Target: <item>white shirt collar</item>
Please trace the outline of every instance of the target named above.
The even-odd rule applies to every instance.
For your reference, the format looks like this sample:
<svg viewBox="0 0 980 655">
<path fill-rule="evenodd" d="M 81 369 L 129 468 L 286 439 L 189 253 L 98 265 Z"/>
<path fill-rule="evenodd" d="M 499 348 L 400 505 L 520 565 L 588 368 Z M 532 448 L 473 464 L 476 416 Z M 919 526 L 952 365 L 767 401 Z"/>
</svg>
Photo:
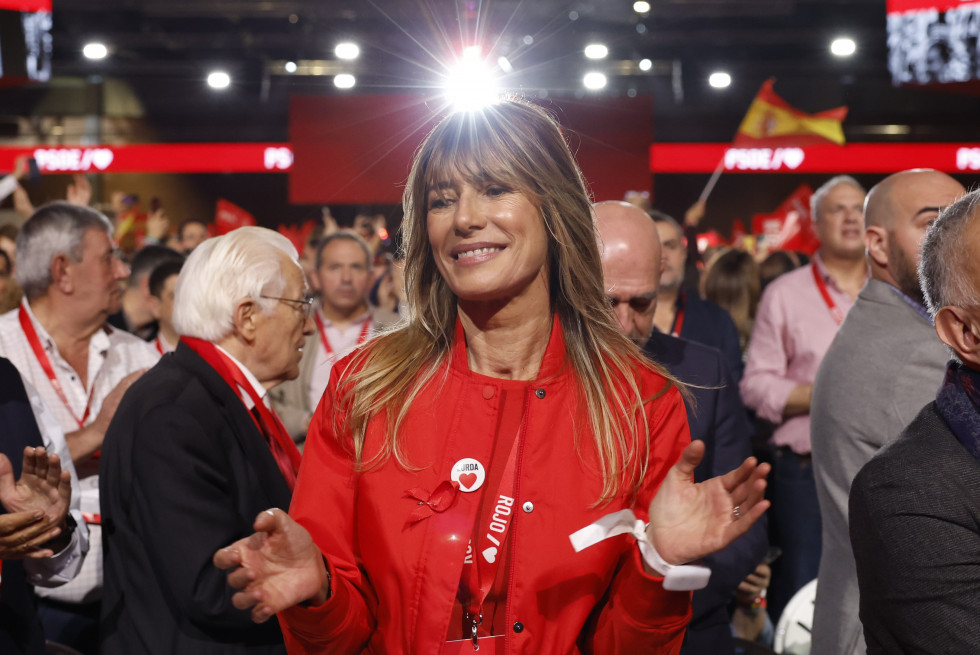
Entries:
<svg viewBox="0 0 980 655">
<path fill-rule="evenodd" d="M 214 344 L 217 349 L 231 360 L 242 372 L 246 379 L 251 385 L 257 396 L 265 402 L 267 391 L 264 387 L 249 369 L 227 351 L 217 344 Z M 251 410 L 254 406 L 251 396 L 246 390 L 242 389 L 239 393 L 247 409 Z"/>
</svg>

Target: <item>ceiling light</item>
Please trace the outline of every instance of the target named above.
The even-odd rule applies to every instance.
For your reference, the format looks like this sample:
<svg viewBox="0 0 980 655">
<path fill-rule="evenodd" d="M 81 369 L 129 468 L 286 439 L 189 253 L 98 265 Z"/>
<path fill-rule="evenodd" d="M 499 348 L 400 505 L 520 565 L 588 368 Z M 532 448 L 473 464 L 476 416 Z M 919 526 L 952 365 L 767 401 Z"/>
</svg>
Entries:
<svg viewBox="0 0 980 655">
<path fill-rule="evenodd" d="M 349 42 L 344 42 L 336 45 L 334 52 L 338 58 L 348 60 L 356 59 L 359 55 L 360 49 L 355 43 Z"/>
<path fill-rule="evenodd" d="M 584 53 L 587 58 L 592 59 L 604 59 L 608 54 L 608 48 L 602 44 L 590 44 L 585 47 Z"/>
<path fill-rule="evenodd" d="M 638 66 L 640 70 L 645 72 L 652 69 L 652 62 L 649 58 L 644 58 L 638 62 Z"/>
<path fill-rule="evenodd" d="M 212 71 L 207 78 L 207 85 L 213 89 L 220 90 L 228 88 L 231 82 L 231 79 L 228 73 L 223 71 Z"/>
<path fill-rule="evenodd" d="M 729 87 L 732 80 L 730 74 L 720 71 L 709 74 L 708 82 L 710 86 L 717 89 L 721 89 Z"/>
<path fill-rule="evenodd" d="M 455 111 L 474 111 L 499 102 L 499 94 L 496 76 L 482 58 L 479 47 L 469 47 L 464 50 L 463 55 L 449 71 L 444 84 L 445 96 Z"/>
<path fill-rule="evenodd" d="M 594 90 L 598 90 L 604 88 L 607 84 L 607 78 L 605 74 L 598 72 L 588 72 L 583 78 L 583 84 L 587 89 Z"/>
<path fill-rule="evenodd" d="M 342 89 L 348 89 L 354 87 L 356 83 L 356 79 L 354 75 L 348 74 L 339 74 L 334 77 L 333 83 L 336 87 Z"/>
<path fill-rule="evenodd" d="M 637 0 L 633 5 L 634 12 L 642 14 L 649 13 L 651 9 L 650 3 L 645 0 Z"/>
<path fill-rule="evenodd" d="M 108 53 L 108 49 L 104 44 L 97 42 L 92 42 L 85 44 L 82 50 L 83 55 L 88 59 L 93 60 L 99 60 L 105 58 Z"/>
<path fill-rule="evenodd" d="M 284 66 L 285 71 L 291 74 L 296 72 L 298 68 L 297 64 L 292 61 L 287 61 Z"/>
<path fill-rule="evenodd" d="M 847 57 L 853 55 L 856 51 L 856 44 L 854 40 L 846 37 L 841 37 L 833 40 L 830 46 L 830 50 L 833 55 L 840 57 Z"/>
</svg>

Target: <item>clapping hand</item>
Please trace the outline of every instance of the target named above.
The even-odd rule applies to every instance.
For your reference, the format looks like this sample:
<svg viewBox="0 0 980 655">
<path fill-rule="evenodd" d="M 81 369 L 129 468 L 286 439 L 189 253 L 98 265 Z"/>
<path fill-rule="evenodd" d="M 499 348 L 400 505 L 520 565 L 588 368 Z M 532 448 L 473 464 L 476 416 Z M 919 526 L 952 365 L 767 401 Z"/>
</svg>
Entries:
<svg viewBox="0 0 980 655">
<path fill-rule="evenodd" d="M 329 579 L 323 557 L 307 531 L 280 509 L 271 509 L 259 514 L 253 525 L 254 534 L 216 552 L 212 561 L 219 569 L 228 570 L 228 583 L 239 592 L 232 597 L 233 606 L 242 610 L 251 610 L 252 620 L 260 624 L 282 610 L 305 601 L 321 604 L 329 597 Z"/>
<path fill-rule="evenodd" d="M 22 472 L 20 479 L 14 482 L 13 468 L 8 458 L 0 453 L 0 502 L 8 513 L 0 517 L 0 559 L 43 558 L 54 554 L 53 550 L 41 547 L 63 532 L 71 496 L 70 473 L 61 469 L 59 456 L 55 454 L 48 455 L 43 447 L 35 448 L 27 447 L 24 452 Z"/>
<path fill-rule="evenodd" d="M 647 536 L 663 559 L 669 563 L 680 564 L 694 561 L 724 548 L 747 531 L 769 506 L 769 502 L 763 499 L 766 484 L 765 478 L 771 467 L 767 464 L 759 464 L 755 458 L 749 458 L 738 468 L 726 474 L 698 483 L 693 483 L 693 471 L 703 458 L 705 447 L 703 442 L 695 441 L 686 447 L 678 461 L 668 473 L 650 506 Z"/>
</svg>

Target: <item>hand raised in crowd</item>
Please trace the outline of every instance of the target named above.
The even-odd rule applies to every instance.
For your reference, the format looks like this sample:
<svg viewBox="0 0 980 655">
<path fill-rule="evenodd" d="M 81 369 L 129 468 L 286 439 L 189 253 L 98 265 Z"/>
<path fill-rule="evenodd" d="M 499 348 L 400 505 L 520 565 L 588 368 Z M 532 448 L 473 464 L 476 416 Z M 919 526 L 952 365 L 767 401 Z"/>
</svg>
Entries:
<svg viewBox="0 0 980 655">
<path fill-rule="evenodd" d="M 752 605 L 763 593 L 769 587 L 771 576 L 771 570 L 768 564 L 763 562 L 758 565 L 755 570 L 746 577 L 739 585 L 736 591 L 736 601 L 742 605 Z"/>
<path fill-rule="evenodd" d="M 29 157 L 26 155 L 20 155 L 15 160 L 15 165 L 12 174 L 16 180 L 20 181 L 27 177 L 29 173 L 29 166 L 28 161 Z"/>
<path fill-rule="evenodd" d="M 161 243 L 165 241 L 170 231 L 170 221 L 162 207 L 148 214 L 145 226 L 146 234 L 147 238 L 151 238 Z"/>
<path fill-rule="evenodd" d="M 763 499 L 766 484 L 765 478 L 771 468 L 767 463 L 760 464 L 753 458 L 748 458 L 735 470 L 699 483 L 693 483 L 693 472 L 704 456 L 705 446 L 702 441 L 693 441 L 682 453 L 678 461 L 668 473 L 650 506 L 647 536 L 663 559 L 669 563 L 676 564 L 691 562 L 724 548 L 747 531 L 769 506 L 769 502 Z"/>
<path fill-rule="evenodd" d="M 698 200 L 685 211 L 684 224 L 687 226 L 698 226 L 705 215 L 706 207 L 706 201 L 702 200 Z"/>
<path fill-rule="evenodd" d="M 261 623 L 283 610 L 305 601 L 321 604 L 328 598 L 330 591 L 326 566 L 320 551 L 307 531 L 280 509 L 270 509 L 258 515 L 253 525 L 255 533 L 216 552 L 212 560 L 219 569 L 228 570 L 228 583 L 238 591 L 232 598 L 233 605 L 240 610 L 250 610 L 253 621 Z"/>
<path fill-rule="evenodd" d="M 34 207 L 32 202 L 26 189 L 18 183 L 13 193 L 13 203 L 15 211 L 25 218 L 29 218 L 34 213 Z"/>
<path fill-rule="evenodd" d="M 92 187 L 86 176 L 81 174 L 73 174 L 73 182 L 68 185 L 66 193 L 66 201 L 72 204 L 82 206 L 89 206 L 92 196 Z"/>
<path fill-rule="evenodd" d="M 11 463 L 5 455 L 0 454 L 0 503 L 10 513 L 0 516 L 0 559 L 44 558 L 54 554 L 53 549 L 41 547 L 63 533 L 71 496 L 70 473 L 66 470 L 62 470 L 59 457 L 55 454 L 48 455 L 43 447 L 33 448 L 27 447 L 24 452 L 21 478 L 15 481 Z"/>
</svg>

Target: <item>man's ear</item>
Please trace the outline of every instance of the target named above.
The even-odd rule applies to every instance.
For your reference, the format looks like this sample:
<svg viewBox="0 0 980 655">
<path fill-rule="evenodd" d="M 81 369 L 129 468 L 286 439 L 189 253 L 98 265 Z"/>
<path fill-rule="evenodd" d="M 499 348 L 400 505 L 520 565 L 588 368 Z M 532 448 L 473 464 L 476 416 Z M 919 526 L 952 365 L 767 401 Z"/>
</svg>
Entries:
<svg viewBox="0 0 980 655">
<path fill-rule="evenodd" d="M 257 328 L 256 321 L 257 314 L 261 313 L 261 309 L 256 301 L 252 299 L 246 298 L 238 302 L 234 308 L 232 316 L 234 328 L 234 332 L 244 341 L 250 344 L 254 342 Z"/>
<path fill-rule="evenodd" d="M 159 320 L 160 318 L 161 303 L 162 301 L 154 295 L 150 294 L 147 299 L 147 306 L 150 310 L 151 314 L 155 320 Z"/>
<path fill-rule="evenodd" d="M 968 311 L 956 306 L 945 306 L 937 313 L 935 319 L 935 328 L 939 337 L 944 343 L 955 351 L 962 361 L 980 367 L 980 328 Z"/>
<path fill-rule="evenodd" d="M 888 258 L 888 247 L 889 243 L 887 230 L 879 226 L 870 226 L 866 228 L 864 239 L 867 251 L 869 255 L 875 264 L 882 268 L 887 268 L 889 263 Z"/>
<path fill-rule="evenodd" d="M 51 261 L 50 268 L 52 283 L 63 293 L 68 294 L 73 292 L 74 286 L 70 273 L 74 263 L 66 254 L 61 253 L 54 256 Z"/>
</svg>

